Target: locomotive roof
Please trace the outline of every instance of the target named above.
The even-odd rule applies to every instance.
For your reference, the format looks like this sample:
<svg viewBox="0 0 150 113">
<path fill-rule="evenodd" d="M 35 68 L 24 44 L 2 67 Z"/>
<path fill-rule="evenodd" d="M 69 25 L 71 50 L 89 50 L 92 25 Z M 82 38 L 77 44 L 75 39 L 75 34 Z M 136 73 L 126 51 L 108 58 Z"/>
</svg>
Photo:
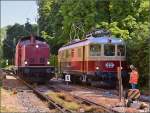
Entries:
<svg viewBox="0 0 150 113">
<path fill-rule="evenodd" d="M 93 37 L 88 37 L 90 38 L 86 39 L 80 41 L 65 45 L 59 49 L 59 51 L 67 49 L 76 47 L 83 46 L 93 43 L 98 44 L 105 44 L 109 43 L 108 40 L 111 39 L 111 44 L 119 44 L 124 45 L 125 43 L 121 38 L 111 37 L 106 36 L 102 37 L 95 37 L 97 38 Z"/>
<path fill-rule="evenodd" d="M 37 36 L 34 36 L 35 39 L 41 41 L 45 41 L 45 39 L 41 37 Z M 21 41 L 30 40 L 30 37 L 32 36 L 27 36 L 29 37 L 24 37 L 19 40 Z"/>
<path fill-rule="evenodd" d="M 26 37 L 20 38 L 20 40 L 18 42 L 19 45 L 26 45 L 30 44 L 31 40 L 30 42 L 31 38 L 31 36 Z M 47 44 L 45 40 L 46 39 L 41 38 L 43 37 L 34 36 L 35 40 L 36 40 L 36 44 Z"/>
</svg>

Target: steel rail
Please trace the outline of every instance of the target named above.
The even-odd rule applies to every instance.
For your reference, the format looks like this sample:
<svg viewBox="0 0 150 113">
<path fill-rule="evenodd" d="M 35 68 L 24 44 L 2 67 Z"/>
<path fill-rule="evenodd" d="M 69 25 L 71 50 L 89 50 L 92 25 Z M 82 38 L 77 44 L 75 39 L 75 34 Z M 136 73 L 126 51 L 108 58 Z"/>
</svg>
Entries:
<svg viewBox="0 0 150 113">
<path fill-rule="evenodd" d="M 87 103 L 91 105 L 94 105 L 101 109 L 102 109 L 107 112 L 110 113 L 120 113 L 120 112 L 107 107 L 101 104 L 99 104 L 89 100 L 76 95 L 74 95 L 70 93 L 68 94 L 72 96 L 75 98 L 80 101 Z M 58 88 L 48 85 L 46 85 L 50 88 L 53 88 L 54 90 L 55 91 L 67 93 L 65 92 L 68 91 L 68 90 L 64 88 L 61 88 L 59 87 L 60 88 L 56 87 Z M 62 92 L 62 90 L 63 90 L 63 91 Z"/>
<path fill-rule="evenodd" d="M 48 105 L 49 109 L 51 106 L 49 105 L 51 105 L 60 111 L 60 112 L 65 113 L 72 113 L 74 112 L 70 110 L 65 108 L 59 104 L 55 102 L 52 98 L 48 96 L 43 94 L 38 90 L 37 90 L 29 84 L 14 74 L 11 70 L 7 70 L 3 69 L 3 72 L 5 72 L 9 75 L 13 76 L 17 79 L 21 81 L 30 89 L 40 98 L 46 101 L 47 101 L 49 106 Z"/>
<path fill-rule="evenodd" d="M 54 101 L 53 99 L 48 96 L 43 94 L 39 91 L 35 89 L 30 85 L 26 82 L 22 80 L 24 84 L 32 90 L 33 90 L 33 92 L 39 96 L 41 98 L 45 100 L 50 104 L 51 104 L 56 108 L 63 113 L 72 113 L 72 111 L 65 108 L 59 104 Z"/>
</svg>

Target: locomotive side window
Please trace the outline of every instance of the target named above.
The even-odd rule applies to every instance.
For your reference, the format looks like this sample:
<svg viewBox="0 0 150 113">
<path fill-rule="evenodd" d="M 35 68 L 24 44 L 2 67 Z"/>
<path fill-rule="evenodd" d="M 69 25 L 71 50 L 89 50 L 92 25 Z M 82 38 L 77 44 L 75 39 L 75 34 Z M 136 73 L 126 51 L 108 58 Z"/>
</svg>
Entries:
<svg viewBox="0 0 150 113">
<path fill-rule="evenodd" d="M 74 49 L 71 49 L 71 57 L 74 57 Z"/>
<path fill-rule="evenodd" d="M 61 54 L 61 58 L 64 58 L 64 51 L 62 51 Z"/>
<path fill-rule="evenodd" d="M 68 50 L 65 51 L 66 55 L 65 57 L 67 58 L 68 56 Z"/>
<path fill-rule="evenodd" d="M 81 57 L 81 48 L 78 48 L 78 57 Z"/>
<path fill-rule="evenodd" d="M 114 56 L 115 54 L 115 45 L 109 44 L 105 44 L 104 47 L 104 55 L 107 56 Z"/>
<path fill-rule="evenodd" d="M 91 45 L 90 46 L 90 56 L 100 56 L 101 54 L 101 45 L 97 44 L 93 44 Z"/>
<path fill-rule="evenodd" d="M 71 48 L 69 51 L 69 58 L 71 58 Z"/>
<path fill-rule="evenodd" d="M 123 45 L 118 45 L 117 48 L 117 55 L 120 56 L 119 50 L 121 52 L 121 56 L 124 56 L 125 54 L 125 46 Z"/>
<path fill-rule="evenodd" d="M 65 51 L 62 51 L 62 58 L 65 58 Z"/>
<path fill-rule="evenodd" d="M 66 50 L 66 58 L 69 58 L 71 55 L 71 50 Z"/>
<path fill-rule="evenodd" d="M 61 51 L 60 53 L 60 57 L 62 60 L 64 53 L 63 55 L 63 51 Z"/>
</svg>

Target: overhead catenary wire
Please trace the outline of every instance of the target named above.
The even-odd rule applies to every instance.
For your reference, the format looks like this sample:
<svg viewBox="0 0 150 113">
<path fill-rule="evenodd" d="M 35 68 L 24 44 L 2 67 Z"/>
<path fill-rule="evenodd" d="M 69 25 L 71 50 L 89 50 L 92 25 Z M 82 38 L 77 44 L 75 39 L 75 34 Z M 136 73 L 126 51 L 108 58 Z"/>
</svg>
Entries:
<svg viewBox="0 0 150 113">
<path fill-rule="evenodd" d="M 70 42 L 75 39 L 78 38 L 76 39 L 81 39 L 79 38 L 80 32 L 80 30 L 83 34 L 82 37 L 84 36 L 85 32 L 83 25 L 84 26 L 82 23 L 73 23 L 71 26 L 69 35 L 70 39 Z M 73 36 L 72 37 L 72 35 L 73 35 Z"/>
</svg>

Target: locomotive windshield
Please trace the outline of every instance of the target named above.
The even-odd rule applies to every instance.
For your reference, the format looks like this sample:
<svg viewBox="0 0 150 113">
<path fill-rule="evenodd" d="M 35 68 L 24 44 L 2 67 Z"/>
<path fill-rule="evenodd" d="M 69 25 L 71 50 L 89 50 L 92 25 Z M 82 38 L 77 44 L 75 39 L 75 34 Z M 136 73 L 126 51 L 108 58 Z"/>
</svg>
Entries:
<svg viewBox="0 0 150 113">
<path fill-rule="evenodd" d="M 93 44 L 91 45 L 90 46 L 90 56 L 100 56 L 101 54 L 101 45 L 99 44 Z"/>
<path fill-rule="evenodd" d="M 120 56 L 119 50 L 121 52 L 121 56 L 124 56 L 125 54 L 125 46 L 123 45 L 118 45 L 117 48 L 117 55 Z"/>
<path fill-rule="evenodd" d="M 115 45 L 109 44 L 105 44 L 104 47 L 104 55 L 107 56 L 115 56 Z"/>
</svg>

